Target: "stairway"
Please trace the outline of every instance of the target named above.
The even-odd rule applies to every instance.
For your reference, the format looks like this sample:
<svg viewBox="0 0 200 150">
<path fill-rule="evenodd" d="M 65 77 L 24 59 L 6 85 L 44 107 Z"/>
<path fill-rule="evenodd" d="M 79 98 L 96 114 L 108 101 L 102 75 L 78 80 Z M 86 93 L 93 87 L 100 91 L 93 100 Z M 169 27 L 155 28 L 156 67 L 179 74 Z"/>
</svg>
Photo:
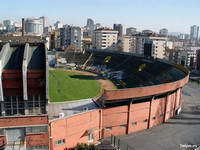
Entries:
<svg viewBox="0 0 200 150">
<path fill-rule="evenodd" d="M 118 149 L 114 148 L 108 140 L 103 140 L 100 144 L 96 146 L 98 150 L 116 150 Z"/>
</svg>

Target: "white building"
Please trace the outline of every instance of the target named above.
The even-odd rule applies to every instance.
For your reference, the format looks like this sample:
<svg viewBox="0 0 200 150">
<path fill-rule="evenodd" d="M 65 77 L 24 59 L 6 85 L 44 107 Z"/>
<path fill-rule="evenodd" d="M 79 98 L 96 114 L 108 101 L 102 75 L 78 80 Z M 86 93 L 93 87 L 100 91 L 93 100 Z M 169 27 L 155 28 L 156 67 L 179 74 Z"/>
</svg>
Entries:
<svg viewBox="0 0 200 150">
<path fill-rule="evenodd" d="M 25 31 L 27 35 L 31 35 L 40 36 L 43 34 L 44 27 L 43 23 L 43 19 L 39 18 L 29 18 L 25 20 Z"/>
<path fill-rule="evenodd" d="M 55 29 L 58 29 L 63 28 L 63 24 L 59 21 L 57 21 L 54 25 Z"/>
<path fill-rule="evenodd" d="M 93 48 L 98 49 L 108 49 L 115 50 L 117 49 L 117 45 L 118 31 L 115 31 L 111 29 L 98 29 L 94 31 L 93 42 Z"/>
<path fill-rule="evenodd" d="M 187 67 L 194 68 L 196 63 L 196 51 L 194 50 L 182 50 L 181 52 L 180 50 L 179 64 L 180 64 Z"/>
<path fill-rule="evenodd" d="M 159 58 L 161 59 L 165 58 L 166 43 L 167 39 L 166 37 L 152 36 L 148 36 L 150 37 L 145 38 L 144 45 L 144 55 L 146 55 L 146 54 L 151 56 L 155 58 Z"/>
<path fill-rule="evenodd" d="M 166 41 L 166 48 L 171 49 L 173 49 L 173 41 Z"/>
</svg>

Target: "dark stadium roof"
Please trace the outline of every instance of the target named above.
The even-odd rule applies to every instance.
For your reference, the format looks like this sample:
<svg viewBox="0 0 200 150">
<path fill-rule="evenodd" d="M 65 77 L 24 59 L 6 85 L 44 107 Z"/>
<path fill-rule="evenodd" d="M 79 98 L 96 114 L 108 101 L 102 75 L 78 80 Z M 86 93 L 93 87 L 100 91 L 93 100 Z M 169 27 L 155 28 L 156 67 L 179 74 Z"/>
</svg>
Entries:
<svg viewBox="0 0 200 150">
<path fill-rule="evenodd" d="M 176 65 L 160 59 L 147 58 L 139 55 L 135 55 L 135 54 L 116 51 L 106 50 L 89 50 L 84 53 L 68 51 L 64 55 L 68 63 L 75 63 L 78 65 L 83 65 L 92 53 L 91 59 L 87 62 L 87 66 L 95 68 L 95 70 L 103 75 L 107 78 L 111 80 L 119 88 L 128 88 L 148 86 L 155 85 L 172 82 L 179 80 L 183 78 L 188 74 L 185 72 L 176 66 Z"/>
</svg>

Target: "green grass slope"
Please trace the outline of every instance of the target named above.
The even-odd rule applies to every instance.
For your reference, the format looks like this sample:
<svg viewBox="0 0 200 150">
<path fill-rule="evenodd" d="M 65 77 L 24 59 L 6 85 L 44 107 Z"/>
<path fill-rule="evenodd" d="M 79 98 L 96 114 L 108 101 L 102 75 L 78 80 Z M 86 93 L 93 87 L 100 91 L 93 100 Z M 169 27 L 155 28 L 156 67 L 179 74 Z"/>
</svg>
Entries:
<svg viewBox="0 0 200 150">
<path fill-rule="evenodd" d="M 75 73 L 71 72 L 67 72 L 59 70 L 50 70 L 49 73 L 49 89 L 50 101 L 53 102 L 61 102 L 74 100 L 78 100 L 83 99 L 92 98 L 96 96 L 100 93 L 101 89 L 101 87 L 100 83 L 95 80 L 94 77 L 90 76 L 82 75 Z"/>
</svg>

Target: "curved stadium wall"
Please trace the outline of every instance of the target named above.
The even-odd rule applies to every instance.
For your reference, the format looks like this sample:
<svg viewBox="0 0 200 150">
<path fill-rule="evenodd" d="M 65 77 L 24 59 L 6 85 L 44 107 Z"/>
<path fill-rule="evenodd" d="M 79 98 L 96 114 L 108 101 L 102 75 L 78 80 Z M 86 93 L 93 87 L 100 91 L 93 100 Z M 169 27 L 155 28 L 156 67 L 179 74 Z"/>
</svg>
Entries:
<svg viewBox="0 0 200 150">
<path fill-rule="evenodd" d="M 109 72 L 122 71 L 126 73 L 121 79 L 111 78 L 109 79 L 118 86 L 118 89 L 112 90 L 104 90 L 101 97 L 95 101 L 99 108 L 97 109 L 67 117 L 51 121 L 49 124 L 50 132 L 50 146 L 52 150 L 61 150 L 75 147 L 79 143 L 97 143 L 99 139 L 105 138 L 114 135 L 120 135 L 132 133 L 153 127 L 157 125 L 165 122 L 170 118 L 177 114 L 181 107 L 182 103 L 182 88 L 188 81 L 188 75 L 189 73 L 185 68 L 155 59 L 151 59 L 133 55 L 133 54 L 98 50 L 88 51 L 83 54 L 81 53 L 67 52 L 64 56 L 68 62 L 72 62 L 85 67 L 93 71 L 97 71 L 102 73 Z M 55 144 L 60 140 L 65 141 L 60 145 Z M 88 139 L 90 134 L 92 135 L 92 139 Z M 133 76 L 138 80 L 134 80 Z M 110 61 L 106 63 L 107 59 Z M 104 68 L 104 70 L 98 68 Z M 120 82 L 123 86 L 119 84 Z M 83 63 L 87 62 L 87 64 Z"/>
</svg>

